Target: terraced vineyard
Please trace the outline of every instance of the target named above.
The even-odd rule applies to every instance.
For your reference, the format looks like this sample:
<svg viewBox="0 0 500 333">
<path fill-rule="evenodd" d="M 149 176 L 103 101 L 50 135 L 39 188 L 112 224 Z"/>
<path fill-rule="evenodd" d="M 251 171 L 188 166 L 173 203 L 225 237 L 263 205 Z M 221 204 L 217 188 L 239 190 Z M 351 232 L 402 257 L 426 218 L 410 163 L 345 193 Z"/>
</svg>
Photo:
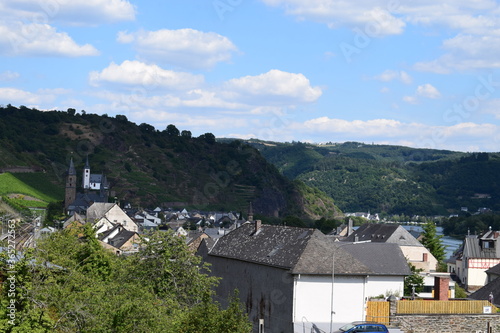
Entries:
<svg viewBox="0 0 500 333">
<path fill-rule="evenodd" d="M 8 173 L 2 173 L 0 176 L 0 195 L 3 201 L 15 210 L 28 212 L 27 210 L 35 208 L 45 208 L 52 202 L 62 200 L 63 196 L 63 189 L 52 183 L 44 173 L 18 173 L 14 174 Z"/>
</svg>

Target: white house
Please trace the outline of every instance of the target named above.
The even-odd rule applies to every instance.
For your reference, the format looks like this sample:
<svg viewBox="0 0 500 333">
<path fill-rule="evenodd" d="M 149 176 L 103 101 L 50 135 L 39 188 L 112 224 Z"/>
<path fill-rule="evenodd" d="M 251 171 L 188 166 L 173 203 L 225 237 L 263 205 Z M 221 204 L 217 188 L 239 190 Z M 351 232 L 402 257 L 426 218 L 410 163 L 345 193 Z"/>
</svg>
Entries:
<svg viewBox="0 0 500 333">
<path fill-rule="evenodd" d="M 500 263 L 500 243 L 499 241 L 500 231 L 494 231 L 490 230 L 480 236 L 474 235 L 467 235 L 461 247 L 455 252 L 453 256 L 448 262 L 448 269 L 450 273 L 454 273 L 463 285 L 469 290 L 476 290 L 483 286 L 487 283 L 487 275 L 486 271 L 492 267 Z"/>
<path fill-rule="evenodd" d="M 101 233 L 112 228 L 117 224 L 120 224 L 126 230 L 134 232 L 138 232 L 138 226 L 117 204 L 113 203 L 93 203 L 87 210 L 86 221 L 93 224 L 97 234 Z"/>
<path fill-rule="evenodd" d="M 378 224 L 368 223 L 362 225 L 346 238 L 347 241 L 367 241 L 385 243 L 393 243 L 399 245 L 404 255 L 412 265 L 413 264 L 416 268 L 421 269 L 425 272 L 432 272 L 436 271 L 437 259 L 431 254 L 429 250 L 422 245 L 412 234 L 400 225 L 392 224 Z"/>
<path fill-rule="evenodd" d="M 216 290 L 217 295 L 222 299 L 227 299 L 234 289 L 238 289 L 240 298 L 254 323 L 254 332 L 262 325 L 266 333 L 279 332 L 302 332 L 304 328 L 310 331 L 313 324 L 325 331 L 329 331 L 331 323 L 343 323 L 358 320 L 364 320 L 366 315 L 366 302 L 369 297 L 391 294 L 402 295 L 405 276 L 410 274 L 406 259 L 397 244 L 336 242 L 316 229 L 297 228 L 282 226 L 261 225 L 260 220 L 253 223 L 248 222 L 217 240 L 213 247 L 201 246 L 197 252 L 207 261 L 211 263 L 211 273 L 222 278 Z"/>
</svg>

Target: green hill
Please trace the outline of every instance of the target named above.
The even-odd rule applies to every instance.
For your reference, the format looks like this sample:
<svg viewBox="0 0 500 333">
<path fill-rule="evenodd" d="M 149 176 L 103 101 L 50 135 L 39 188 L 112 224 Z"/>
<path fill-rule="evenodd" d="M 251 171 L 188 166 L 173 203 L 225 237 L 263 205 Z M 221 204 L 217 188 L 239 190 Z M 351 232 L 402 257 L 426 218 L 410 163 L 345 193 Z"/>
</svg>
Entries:
<svg viewBox="0 0 500 333">
<path fill-rule="evenodd" d="M 317 145 L 300 143 L 280 143 L 251 140 L 247 142 L 258 149 L 268 161 L 275 165 L 281 173 L 291 179 L 297 179 L 328 194 L 344 212 L 368 211 L 392 214 L 419 215 L 430 215 L 456 213 L 464 206 L 473 212 L 482 206 L 495 210 L 500 210 L 500 189 L 499 184 L 500 154 L 469 154 L 444 150 L 424 149 L 385 145 L 371 145 L 355 142 L 348 142 L 341 144 Z"/>
<path fill-rule="evenodd" d="M 341 214 L 330 198 L 287 179 L 254 148 L 239 141 L 220 144 L 210 132 L 194 138 L 189 131 L 180 131 L 172 124 L 162 131 L 144 123 L 138 125 L 129 121 L 122 114 L 114 117 L 75 113 L 74 110 L 42 112 L 24 107 L 19 108 L 9 105 L 0 109 L 0 169 L 30 168 L 44 171 L 47 179 L 54 179 L 60 189 L 64 189 L 65 175 L 71 158 L 74 162 L 80 182 L 80 171 L 88 154 L 92 173 L 105 173 L 112 188 L 112 196 L 122 202 L 130 202 L 133 206 L 150 207 L 158 205 L 168 206 L 179 205 L 206 210 L 233 210 L 246 212 L 249 202 L 252 202 L 255 214 L 280 217 L 292 215 L 308 218 L 320 218 L 313 212 L 321 212 L 324 217 L 332 217 Z M 47 196 L 61 199 L 61 192 L 54 191 L 47 183 L 36 185 L 28 180 L 29 174 L 23 180 Z"/>
</svg>

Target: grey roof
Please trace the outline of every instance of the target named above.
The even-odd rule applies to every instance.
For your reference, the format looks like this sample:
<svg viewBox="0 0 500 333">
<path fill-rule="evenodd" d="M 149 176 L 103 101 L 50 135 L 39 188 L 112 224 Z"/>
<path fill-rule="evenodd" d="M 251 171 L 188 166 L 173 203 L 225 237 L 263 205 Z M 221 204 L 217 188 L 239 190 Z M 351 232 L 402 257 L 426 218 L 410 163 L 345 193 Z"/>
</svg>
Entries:
<svg viewBox="0 0 500 333">
<path fill-rule="evenodd" d="M 490 230 L 484 233 L 480 238 L 482 240 L 495 240 L 499 237 L 500 233 L 499 231 L 492 231 L 490 226 Z"/>
<path fill-rule="evenodd" d="M 90 183 L 102 183 L 103 179 L 103 175 L 101 174 L 90 174 L 90 180 L 89 178 Z"/>
<path fill-rule="evenodd" d="M 220 238 L 208 254 L 283 268 L 290 269 L 292 274 L 332 274 L 333 259 L 335 262 L 335 274 L 344 275 L 391 275 L 402 276 L 411 274 L 406 261 L 398 244 L 374 243 L 365 243 L 355 244 L 344 242 L 334 242 L 332 237 L 327 236 L 315 229 L 262 225 L 259 232 L 255 233 L 255 224 L 247 223 L 241 227 Z"/>
<path fill-rule="evenodd" d="M 76 171 L 74 165 L 73 159 L 71 157 L 70 162 L 70 163 L 68 171 L 68 175 L 76 175 Z"/>
<path fill-rule="evenodd" d="M 262 225 L 256 233 L 254 224 L 247 223 L 242 226 L 232 231 L 226 235 L 220 238 L 210 252 L 210 255 L 219 256 L 240 260 L 290 269 L 294 266 L 305 248 L 311 235 L 315 232 L 315 229 L 298 228 L 281 226 Z"/>
<path fill-rule="evenodd" d="M 486 271 L 487 274 L 495 275 L 500 276 L 500 264 L 498 264 L 492 267 L 487 270 Z"/>
<path fill-rule="evenodd" d="M 480 243 L 480 239 L 475 235 L 467 235 L 464 241 L 463 255 L 468 258 L 498 258 L 496 253 L 495 248 L 481 248 Z"/>
<path fill-rule="evenodd" d="M 345 241 L 353 242 L 354 240 L 363 241 L 369 240 L 372 242 L 395 243 L 401 246 L 417 246 L 422 247 L 423 245 L 412 235 L 404 228 L 402 226 L 394 224 L 372 223 L 366 223 L 354 231 L 350 236 L 345 239 Z"/>
<path fill-rule="evenodd" d="M 111 239 L 108 240 L 108 243 L 113 246 L 117 248 L 119 248 L 125 244 L 129 239 L 133 237 L 136 233 L 125 229 L 122 229 L 118 234 Z"/>
<path fill-rule="evenodd" d="M 333 267 L 336 275 L 392 275 L 399 276 L 410 275 L 411 273 L 406 260 L 400 248 L 397 244 L 389 243 L 365 243 L 333 242 L 333 239 L 319 237 L 315 239 L 313 236 L 292 273 L 297 274 L 332 274 Z"/>
<path fill-rule="evenodd" d="M 94 202 L 87 210 L 87 221 L 92 221 L 97 220 L 103 217 L 112 207 L 116 205 L 115 203 Z"/>
<path fill-rule="evenodd" d="M 492 294 L 494 299 L 493 303 L 497 305 L 500 304 L 500 278 L 496 278 L 496 279 L 487 284 L 476 291 L 470 295 L 469 296 L 470 299 L 479 300 L 489 300 L 489 297 L 490 293 Z"/>
</svg>

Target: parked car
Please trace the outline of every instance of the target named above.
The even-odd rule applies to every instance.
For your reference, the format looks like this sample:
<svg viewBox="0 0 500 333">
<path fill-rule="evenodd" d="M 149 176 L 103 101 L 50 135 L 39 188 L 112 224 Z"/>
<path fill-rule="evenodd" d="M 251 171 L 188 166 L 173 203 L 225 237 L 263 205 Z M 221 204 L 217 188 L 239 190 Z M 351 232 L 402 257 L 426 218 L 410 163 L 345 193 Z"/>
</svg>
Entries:
<svg viewBox="0 0 500 333">
<path fill-rule="evenodd" d="M 387 333 L 389 332 L 386 326 L 382 324 L 374 322 L 355 322 L 348 324 L 341 327 L 336 333 L 356 333 L 360 332 L 367 333 L 378 333 L 383 332 Z"/>
</svg>

